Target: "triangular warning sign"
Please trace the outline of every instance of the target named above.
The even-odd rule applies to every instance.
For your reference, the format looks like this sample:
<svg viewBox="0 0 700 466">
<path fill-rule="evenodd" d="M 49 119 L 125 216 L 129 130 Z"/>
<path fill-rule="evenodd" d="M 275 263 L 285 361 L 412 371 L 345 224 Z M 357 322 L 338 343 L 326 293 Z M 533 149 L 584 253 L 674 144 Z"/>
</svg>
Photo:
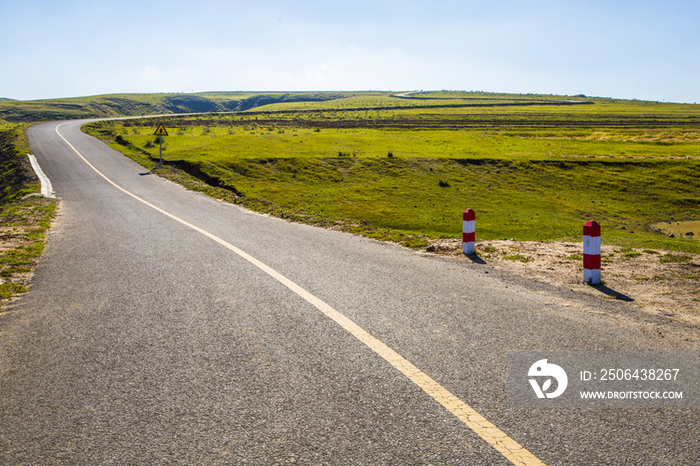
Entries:
<svg viewBox="0 0 700 466">
<path fill-rule="evenodd" d="M 163 124 L 160 124 L 156 130 L 154 134 L 154 135 L 161 136 L 168 136 L 168 134 Z"/>
</svg>

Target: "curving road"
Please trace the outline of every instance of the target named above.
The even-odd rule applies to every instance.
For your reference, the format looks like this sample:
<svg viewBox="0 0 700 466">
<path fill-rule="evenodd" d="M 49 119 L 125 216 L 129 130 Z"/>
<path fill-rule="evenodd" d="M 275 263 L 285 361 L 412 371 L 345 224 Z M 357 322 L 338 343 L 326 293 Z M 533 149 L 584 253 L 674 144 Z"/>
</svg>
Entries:
<svg viewBox="0 0 700 466">
<path fill-rule="evenodd" d="M 30 127 L 31 147 L 61 201 L 60 215 L 50 233 L 46 254 L 35 273 L 31 291 L 0 314 L 0 465 L 285 464 L 376 465 L 621 464 L 700 465 L 700 410 L 555 410 L 509 409 L 506 386 L 507 352 L 529 350 L 601 350 L 700 349 L 700 330 L 659 318 L 645 317 L 625 306 L 522 280 L 470 261 L 438 258 L 358 237 L 269 218 L 185 190 L 154 175 L 79 130 L 82 122 L 53 122 Z"/>
</svg>

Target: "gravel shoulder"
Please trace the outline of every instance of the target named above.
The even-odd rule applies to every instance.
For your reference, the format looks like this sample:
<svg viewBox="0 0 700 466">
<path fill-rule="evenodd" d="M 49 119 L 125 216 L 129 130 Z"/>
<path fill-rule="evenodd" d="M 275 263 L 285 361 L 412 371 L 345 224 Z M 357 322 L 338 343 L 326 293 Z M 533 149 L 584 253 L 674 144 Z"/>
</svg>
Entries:
<svg viewBox="0 0 700 466">
<path fill-rule="evenodd" d="M 513 240 L 477 241 L 478 261 L 482 261 L 490 266 L 528 278 L 598 297 L 602 300 L 617 300 L 646 313 L 665 316 L 671 319 L 694 325 L 700 325 L 700 256 L 659 250 L 636 249 L 602 245 L 602 285 L 592 286 L 583 283 L 582 243 L 554 242 L 522 242 Z M 462 244 L 460 239 L 432 241 L 430 249 L 436 254 L 453 256 L 458 260 L 470 260 L 461 251 Z"/>
</svg>

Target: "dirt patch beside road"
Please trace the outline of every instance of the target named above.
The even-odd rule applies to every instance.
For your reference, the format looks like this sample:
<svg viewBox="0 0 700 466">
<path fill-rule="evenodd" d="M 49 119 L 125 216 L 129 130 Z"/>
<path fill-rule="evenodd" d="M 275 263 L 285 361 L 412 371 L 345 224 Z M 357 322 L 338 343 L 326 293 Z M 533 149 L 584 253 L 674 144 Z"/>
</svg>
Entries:
<svg viewBox="0 0 700 466">
<path fill-rule="evenodd" d="M 0 307 L 7 300 L 18 294 L 26 291 L 32 276 L 33 271 L 40 259 L 45 246 L 45 234 L 49 227 L 57 207 L 57 200 L 40 197 L 31 197 L 24 200 L 18 200 L 7 204 L 0 211 Z"/>
<path fill-rule="evenodd" d="M 565 287 L 605 299 L 620 300 L 647 313 L 666 316 L 673 319 L 700 326 L 700 256 L 675 252 L 625 248 L 602 245 L 602 271 L 603 285 L 590 286 L 583 283 L 582 243 L 499 241 L 481 241 L 477 243 L 477 252 L 480 258 L 490 266 L 560 287 Z M 430 245 L 435 247 L 435 253 L 463 257 L 461 239 L 435 240 Z"/>
</svg>

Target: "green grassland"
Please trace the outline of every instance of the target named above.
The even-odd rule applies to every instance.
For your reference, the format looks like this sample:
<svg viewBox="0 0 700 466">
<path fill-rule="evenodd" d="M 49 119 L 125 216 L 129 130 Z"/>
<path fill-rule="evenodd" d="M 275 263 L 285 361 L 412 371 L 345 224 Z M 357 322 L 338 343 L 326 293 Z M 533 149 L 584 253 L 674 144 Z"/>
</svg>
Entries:
<svg viewBox="0 0 700 466">
<path fill-rule="evenodd" d="M 89 125 L 88 131 L 103 138 L 145 166 L 152 167 L 159 151 L 152 132 L 160 122 L 168 128 L 163 151 L 167 166 L 161 173 L 183 180 L 182 169 L 198 178 L 189 186 L 218 193 L 248 207 L 298 221 L 334 226 L 353 232 L 421 247 L 431 238 L 460 237 L 462 211 L 468 207 L 477 211 L 477 235 L 481 239 L 580 240 L 583 223 L 594 219 L 603 225 L 604 242 L 626 246 L 700 252 L 700 240 L 669 238 L 653 230 L 652 225 L 660 221 L 700 219 L 700 106 L 596 98 L 450 92 L 412 94 L 404 98 L 376 92 L 331 95 L 315 100 L 290 98 L 232 114 L 163 117 L 155 120 L 106 121 Z"/>
</svg>

